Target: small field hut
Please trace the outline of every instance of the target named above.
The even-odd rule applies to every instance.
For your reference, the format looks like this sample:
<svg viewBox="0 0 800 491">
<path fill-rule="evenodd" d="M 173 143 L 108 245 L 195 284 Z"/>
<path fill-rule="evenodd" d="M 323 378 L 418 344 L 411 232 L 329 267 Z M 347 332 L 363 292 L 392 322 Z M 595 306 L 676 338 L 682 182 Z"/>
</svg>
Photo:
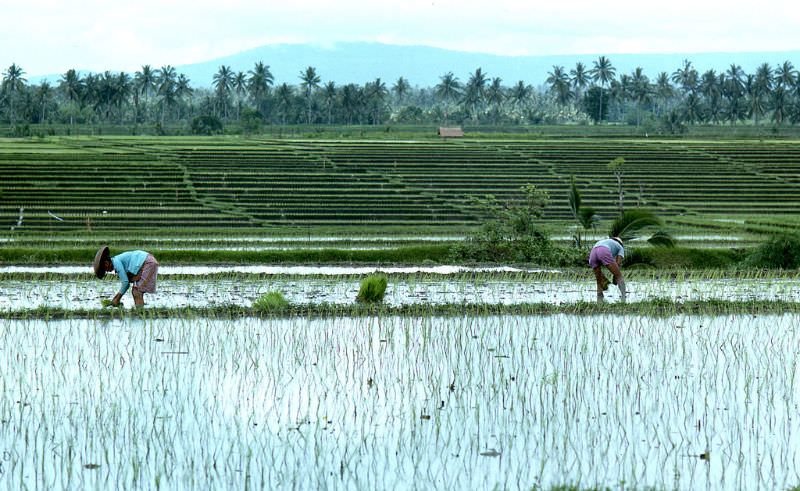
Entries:
<svg viewBox="0 0 800 491">
<path fill-rule="evenodd" d="M 438 135 L 442 138 L 464 137 L 464 132 L 461 127 L 439 127 L 438 131 Z"/>
</svg>

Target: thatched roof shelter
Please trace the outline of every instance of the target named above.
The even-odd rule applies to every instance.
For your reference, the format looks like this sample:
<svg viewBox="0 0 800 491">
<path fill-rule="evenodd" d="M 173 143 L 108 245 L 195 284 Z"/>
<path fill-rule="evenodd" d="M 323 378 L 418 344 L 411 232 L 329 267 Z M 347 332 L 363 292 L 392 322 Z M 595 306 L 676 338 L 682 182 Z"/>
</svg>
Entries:
<svg viewBox="0 0 800 491">
<path fill-rule="evenodd" d="M 438 135 L 443 138 L 462 137 L 464 136 L 464 130 L 460 127 L 439 127 L 438 131 Z"/>
</svg>

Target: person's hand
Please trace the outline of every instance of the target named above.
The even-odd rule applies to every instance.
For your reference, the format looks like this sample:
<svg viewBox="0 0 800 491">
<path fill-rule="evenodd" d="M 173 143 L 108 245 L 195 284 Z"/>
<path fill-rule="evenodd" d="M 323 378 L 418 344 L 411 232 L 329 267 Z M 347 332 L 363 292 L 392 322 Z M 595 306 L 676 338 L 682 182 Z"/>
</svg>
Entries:
<svg viewBox="0 0 800 491">
<path fill-rule="evenodd" d="M 115 299 L 101 299 L 101 303 L 102 307 L 106 308 L 107 307 L 120 307 L 120 303 L 119 301 L 115 301 Z"/>
</svg>

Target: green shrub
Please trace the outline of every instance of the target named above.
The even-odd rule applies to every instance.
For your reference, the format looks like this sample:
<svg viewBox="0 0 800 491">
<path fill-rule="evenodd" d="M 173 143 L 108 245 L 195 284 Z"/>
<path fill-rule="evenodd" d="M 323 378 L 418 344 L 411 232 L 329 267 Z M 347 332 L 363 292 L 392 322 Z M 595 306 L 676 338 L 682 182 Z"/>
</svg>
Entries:
<svg viewBox="0 0 800 491">
<path fill-rule="evenodd" d="M 383 301 L 388 282 L 387 277 L 382 274 L 373 274 L 361 281 L 359 292 L 356 298 L 356 301 L 368 303 L 377 303 Z"/>
<path fill-rule="evenodd" d="M 223 125 L 220 119 L 214 116 L 208 115 L 194 117 L 191 123 L 191 132 L 195 135 L 210 135 L 221 134 L 223 131 Z"/>
<path fill-rule="evenodd" d="M 284 312 L 288 309 L 290 304 L 285 298 L 282 293 L 276 291 L 272 291 L 261 296 L 253 302 L 253 309 L 260 312 L 269 313 L 279 313 Z"/>
<path fill-rule="evenodd" d="M 584 265 L 588 253 L 582 249 L 561 247 L 556 245 L 544 236 L 531 237 L 515 240 L 504 240 L 487 237 L 473 236 L 462 242 L 453 245 L 451 251 L 451 260 L 458 262 L 468 261 L 482 263 L 528 263 L 543 266 L 563 267 Z"/>
<path fill-rule="evenodd" d="M 800 236 L 791 234 L 782 234 L 771 238 L 757 248 L 750 254 L 745 262 L 745 265 L 751 267 L 777 269 L 794 269 L 800 267 Z"/>
<path fill-rule="evenodd" d="M 652 267 L 664 269 L 682 268 L 687 269 L 719 269 L 732 267 L 741 262 L 744 256 L 740 249 L 717 249 L 674 247 L 646 247 L 638 248 L 628 247 L 622 267 Z"/>
</svg>

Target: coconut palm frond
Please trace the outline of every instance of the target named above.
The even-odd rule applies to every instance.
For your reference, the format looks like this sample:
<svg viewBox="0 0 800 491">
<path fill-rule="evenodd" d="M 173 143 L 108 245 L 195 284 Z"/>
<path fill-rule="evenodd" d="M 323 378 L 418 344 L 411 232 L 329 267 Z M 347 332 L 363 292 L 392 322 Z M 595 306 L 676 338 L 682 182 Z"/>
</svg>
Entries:
<svg viewBox="0 0 800 491">
<path fill-rule="evenodd" d="M 675 247 L 676 243 L 675 238 L 663 230 L 658 230 L 646 241 L 652 245 L 667 247 Z"/>
<path fill-rule="evenodd" d="M 624 212 L 613 222 L 610 231 L 610 237 L 620 237 L 623 241 L 634 239 L 640 236 L 646 228 L 662 226 L 662 221 L 652 211 L 644 209 L 632 209 Z"/>
<path fill-rule="evenodd" d="M 581 207 L 578 212 L 577 217 L 578 221 L 584 229 L 589 229 L 593 227 L 598 220 L 595 209 L 587 206 L 588 207 Z"/>
</svg>

